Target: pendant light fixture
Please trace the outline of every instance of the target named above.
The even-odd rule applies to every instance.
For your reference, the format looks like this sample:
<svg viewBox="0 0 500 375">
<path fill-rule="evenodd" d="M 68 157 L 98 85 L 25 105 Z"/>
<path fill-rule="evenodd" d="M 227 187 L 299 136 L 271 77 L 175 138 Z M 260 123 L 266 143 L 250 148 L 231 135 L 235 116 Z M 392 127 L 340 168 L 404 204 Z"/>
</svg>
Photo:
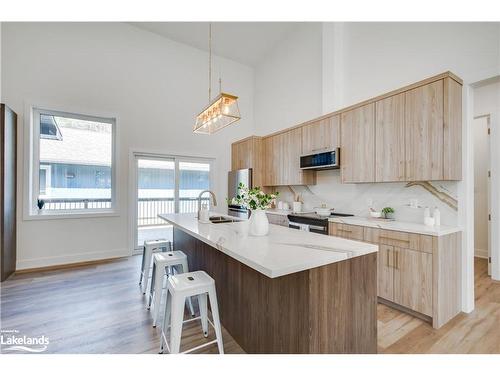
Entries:
<svg viewBox="0 0 500 375">
<path fill-rule="evenodd" d="M 193 133 L 206 134 L 212 134 L 225 127 L 237 121 L 241 118 L 237 101 L 238 97 L 221 91 L 221 80 L 219 77 L 219 95 L 212 100 L 211 95 L 212 56 L 212 24 L 209 22 L 209 69 L 208 76 L 209 80 L 208 91 L 208 106 L 203 109 L 196 117 L 196 122 L 193 129 Z"/>
</svg>

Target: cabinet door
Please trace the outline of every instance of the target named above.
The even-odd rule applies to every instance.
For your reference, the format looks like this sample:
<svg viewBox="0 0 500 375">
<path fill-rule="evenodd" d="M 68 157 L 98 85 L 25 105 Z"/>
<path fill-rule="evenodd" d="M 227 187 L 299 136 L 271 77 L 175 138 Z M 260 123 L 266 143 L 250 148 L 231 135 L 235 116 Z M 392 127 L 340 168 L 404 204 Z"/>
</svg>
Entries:
<svg viewBox="0 0 500 375">
<path fill-rule="evenodd" d="M 405 131 L 404 127 L 405 121 L 405 94 L 403 93 L 376 102 L 376 142 L 375 160 L 376 182 L 382 182 L 405 181 Z"/>
<path fill-rule="evenodd" d="M 444 167 L 443 176 L 443 180 L 461 180 L 462 176 L 461 160 L 462 150 L 462 85 L 451 78 L 444 78 L 444 85 L 444 145 L 443 143 L 444 151 L 443 153 L 444 157 L 443 163 Z"/>
<path fill-rule="evenodd" d="M 302 128 L 297 128 L 280 134 L 282 148 L 281 169 L 282 185 L 300 185 L 301 183 L 300 157 L 302 145 Z"/>
<path fill-rule="evenodd" d="M 340 141 L 339 137 L 340 129 L 340 119 L 338 114 L 309 124 L 302 127 L 302 154 L 311 154 L 331 150 L 340 146 Z"/>
<path fill-rule="evenodd" d="M 252 139 L 247 140 L 243 141 L 232 144 L 232 170 L 235 170 L 247 168 L 252 168 L 252 156 L 253 152 L 252 147 Z"/>
<path fill-rule="evenodd" d="M 341 151 L 340 159 L 343 183 L 371 182 L 375 182 L 375 120 L 374 116 L 375 106 L 374 102 L 364 106 L 345 112 L 341 114 Z"/>
<path fill-rule="evenodd" d="M 405 93 L 405 121 L 406 155 L 406 181 L 443 180 L 443 80 L 435 82 L 410 90 Z"/>
<path fill-rule="evenodd" d="M 267 137 L 263 139 L 264 159 L 264 179 L 263 186 L 275 186 L 279 185 L 281 165 L 281 143 L 278 135 Z"/>
<path fill-rule="evenodd" d="M 394 302 L 413 310 L 432 317 L 432 254 L 406 249 L 395 247 L 394 270 Z"/>
<path fill-rule="evenodd" d="M 391 246 L 383 245 L 379 245 L 379 249 L 377 258 L 378 260 L 378 296 L 390 301 L 394 301 L 394 270 L 393 266 L 394 262 L 394 248 Z"/>
</svg>

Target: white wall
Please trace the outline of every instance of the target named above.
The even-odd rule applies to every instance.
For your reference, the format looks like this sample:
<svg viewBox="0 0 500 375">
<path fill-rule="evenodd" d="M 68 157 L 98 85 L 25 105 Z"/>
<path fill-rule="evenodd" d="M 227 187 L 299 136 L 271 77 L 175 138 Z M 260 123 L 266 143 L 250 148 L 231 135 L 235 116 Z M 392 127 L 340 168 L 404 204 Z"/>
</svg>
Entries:
<svg viewBox="0 0 500 375">
<path fill-rule="evenodd" d="M 500 186 L 500 151 L 498 146 L 500 143 L 500 76 L 496 79 L 483 83 L 474 88 L 474 106 L 473 110 L 475 118 L 476 117 L 490 114 L 490 127 L 491 131 L 490 140 L 491 150 L 490 154 L 491 162 L 491 179 L 490 183 L 492 188 L 490 207 L 492 216 L 490 240 L 491 246 L 491 274 L 494 279 L 500 280 L 500 198 L 496 187 Z"/>
<path fill-rule="evenodd" d="M 230 168 L 230 142 L 253 133 L 253 95 L 254 77 L 252 68 L 224 59 L 216 59 L 213 71 L 222 71 L 224 87 L 229 92 L 239 96 L 242 121 L 210 137 L 192 134 L 192 127 L 195 116 L 207 101 L 207 53 L 177 43 L 126 24 L 110 23 L 3 23 L 3 73 L 2 90 L 5 101 L 19 114 L 19 126 L 26 126 L 24 113 L 25 103 L 48 106 L 61 110 L 100 115 L 114 115 L 118 117 L 118 197 L 119 215 L 115 217 L 55 220 L 37 220 L 25 221 L 22 216 L 23 200 L 23 187 L 27 182 L 20 178 L 18 196 L 18 269 L 126 255 L 131 252 L 128 234 L 129 193 L 128 186 L 130 149 L 136 150 L 216 158 L 216 182 L 215 191 L 223 205 L 227 187 L 227 172 Z M 23 147 L 19 147 L 19 176 L 23 176 Z M 20 146 L 25 141 L 20 130 Z"/>
<path fill-rule="evenodd" d="M 322 67 L 321 63 L 322 49 L 322 25 L 318 23 L 303 23 L 280 43 L 270 53 L 255 69 L 255 127 L 257 135 L 264 135 L 316 117 L 321 114 L 322 102 L 321 96 L 322 84 Z"/>
<path fill-rule="evenodd" d="M 344 104 L 349 105 L 445 71 L 450 70 L 467 82 L 472 82 L 498 74 L 500 23 L 387 23 L 344 23 L 344 78 L 343 82 L 344 92 Z"/>
<path fill-rule="evenodd" d="M 487 133 L 488 126 L 488 122 L 487 118 L 483 117 L 474 121 L 474 187 L 474 240 L 475 256 L 488 257 L 488 216 L 489 212 L 488 201 L 488 189 L 489 151 L 489 137 Z"/>
</svg>

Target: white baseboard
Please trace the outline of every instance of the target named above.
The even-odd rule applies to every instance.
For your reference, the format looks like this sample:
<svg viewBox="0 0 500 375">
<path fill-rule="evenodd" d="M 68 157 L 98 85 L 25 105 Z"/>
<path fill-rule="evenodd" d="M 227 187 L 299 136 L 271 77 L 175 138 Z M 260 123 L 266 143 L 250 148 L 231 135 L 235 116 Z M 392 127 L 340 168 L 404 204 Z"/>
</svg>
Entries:
<svg viewBox="0 0 500 375">
<path fill-rule="evenodd" d="M 109 259 L 128 256 L 132 255 L 132 251 L 128 249 L 114 249 L 116 250 L 102 251 L 96 251 L 81 253 L 71 254 L 49 257 L 44 257 L 32 259 L 21 259 L 16 261 L 16 270 L 21 270 L 35 268 L 64 265 L 74 263 Z"/>
<path fill-rule="evenodd" d="M 483 258 L 487 259 L 488 257 L 488 250 L 482 249 L 475 248 L 475 257 Z"/>
</svg>

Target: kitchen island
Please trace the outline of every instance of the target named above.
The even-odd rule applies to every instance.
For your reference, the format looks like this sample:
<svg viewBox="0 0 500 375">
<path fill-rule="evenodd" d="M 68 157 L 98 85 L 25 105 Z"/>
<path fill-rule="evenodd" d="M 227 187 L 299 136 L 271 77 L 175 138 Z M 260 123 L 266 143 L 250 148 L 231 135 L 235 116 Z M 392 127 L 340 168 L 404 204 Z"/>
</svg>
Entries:
<svg viewBox="0 0 500 375">
<path fill-rule="evenodd" d="M 190 270 L 204 270 L 215 279 L 221 322 L 226 329 L 247 353 L 377 353 L 377 246 L 355 241 L 296 230 L 271 224 L 269 236 L 255 237 L 247 235 L 248 222 L 208 224 L 198 222 L 195 213 L 158 215 L 174 226 L 173 247 L 187 254 Z"/>
</svg>

